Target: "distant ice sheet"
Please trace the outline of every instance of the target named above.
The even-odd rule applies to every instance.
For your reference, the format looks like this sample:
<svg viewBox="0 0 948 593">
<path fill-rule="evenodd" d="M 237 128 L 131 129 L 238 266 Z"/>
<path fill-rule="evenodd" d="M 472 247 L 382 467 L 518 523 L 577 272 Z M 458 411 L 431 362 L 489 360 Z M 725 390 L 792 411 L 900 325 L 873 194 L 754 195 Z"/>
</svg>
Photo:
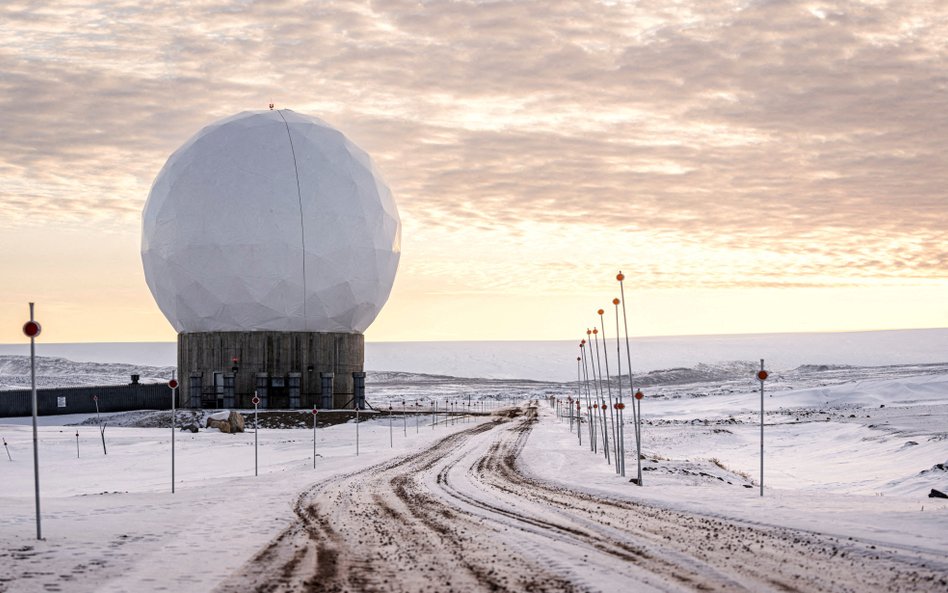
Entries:
<svg viewBox="0 0 948 593">
<path fill-rule="evenodd" d="M 737 361 L 756 361 L 764 357 L 768 368 L 775 370 L 793 369 L 804 364 L 870 366 L 948 362 L 948 329 L 928 329 L 866 332 L 733 335 L 635 338 L 631 339 L 633 371 L 638 372 Z M 478 378 L 572 381 L 576 379 L 576 358 L 580 336 L 571 341 L 417 342 L 370 342 L 366 344 L 366 369 L 372 371 L 394 371 Z M 37 355 L 64 358 L 79 362 L 120 363 L 158 367 L 173 366 L 176 362 L 176 346 L 174 342 L 50 344 L 38 342 Z M 610 369 L 615 370 L 616 342 L 611 336 L 606 344 L 600 343 L 601 352 L 610 358 Z M 29 354 L 28 344 L 0 345 L 0 354 Z M 621 367 L 627 372 L 623 342 Z"/>
<path fill-rule="evenodd" d="M 736 335 L 631 338 L 632 364 L 635 373 L 680 367 L 691 368 L 703 363 L 713 365 L 734 361 L 757 361 L 764 357 L 768 368 L 775 370 L 791 369 L 805 364 L 826 365 L 878 366 L 902 364 L 948 362 L 948 329 L 864 332 Z M 370 370 L 388 370 L 467 377 L 561 381 L 576 381 L 579 336 L 575 341 L 370 343 L 366 345 L 366 368 Z M 600 343 L 601 354 L 609 356 L 611 371 L 616 372 L 616 342 L 611 336 L 605 345 Z M 621 345 L 623 375 L 627 373 L 624 341 Z"/>
</svg>

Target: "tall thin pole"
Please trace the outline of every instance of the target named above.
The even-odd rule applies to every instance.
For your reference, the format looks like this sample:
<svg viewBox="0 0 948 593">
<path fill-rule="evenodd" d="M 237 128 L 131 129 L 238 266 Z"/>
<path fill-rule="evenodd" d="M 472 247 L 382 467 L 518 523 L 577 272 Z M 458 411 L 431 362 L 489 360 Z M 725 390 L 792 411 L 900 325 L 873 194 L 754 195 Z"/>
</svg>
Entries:
<svg viewBox="0 0 948 593">
<path fill-rule="evenodd" d="M 767 376 L 764 366 L 764 359 L 760 359 L 760 372 L 757 374 L 760 381 L 760 496 L 763 497 L 764 493 L 764 381 Z"/>
<path fill-rule="evenodd" d="M 637 409 L 635 416 L 637 421 L 636 426 L 636 432 L 637 462 L 641 468 L 641 425 L 642 421 L 641 404 L 641 398 L 634 399 L 634 405 Z M 640 468 L 639 470 L 638 479 L 638 485 L 642 487 L 642 476 Z"/>
<path fill-rule="evenodd" d="M 595 422 L 593 420 L 593 412 L 592 408 L 589 382 L 589 377 L 585 347 L 586 343 L 585 339 L 580 342 L 580 349 L 583 360 L 583 372 L 586 391 L 586 397 L 587 413 L 589 428 L 589 438 L 591 451 L 596 452 Z"/>
<path fill-rule="evenodd" d="M 582 418 L 581 413 L 582 385 L 582 378 L 580 366 L 581 362 L 581 357 L 577 357 L 577 389 L 576 410 L 577 432 L 580 447 L 582 444 L 582 429 L 581 422 Z"/>
<path fill-rule="evenodd" d="M 254 402 L 254 450 L 255 458 L 254 456 L 255 466 L 255 476 L 258 476 L 258 434 L 259 430 L 258 415 L 258 405 L 259 399 L 255 393 Z"/>
<path fill-rule="evenodd" d="M 632 385 L 631 357 L 628 332 L 625 300 L 624 291 L 624 276 L 621 271 L 617 275 L 617 279 L 620 284 L 620 295 L 623 312 L 623 319 L 627 356 L 627 365 L 630 376 L 630 395 L 632 398 L 632 404 L 634 431 L 636 440 L 637 462 L 637 485 L 642 486 L 642 477 L 640 453 L 640 445 L 639 441 L 640 435 L 638 413 L 636 401 L 634 398 L 634 389 Z"/>
<path fill-rule="evenodd" d="M 171 488 L 171 492 L 175 494 L 175 451 L 176 411 L 176 387 L 172 387 L 171 390 L 172 394 L 171 409 Z M 176 384 L 175 374 L 173 373 L 171 383 Z"/>
<path fill-rule="evenodd" d="M 39 470 L 38 455 L 38 432 L 37 427 L 38 405 L 35 371 L 35 337 L 38 332 L 30 334 L 30 355 L 31 377 L 32 419 L 32 434 L 34 461 L 35 500 L 36 520 L 36 526 L 37 540 L 42 540 L 40 496 Z M 35 324 L 34 313 L 34 302 L 29 302 L 30 318 L 30 323 Z"/>
<path fill-rule="evenodd" d="M 106 444 L 104 437 L 104 431 L 105 429 L 102 424 L 99 415 L 98 396 L 94 394 L 93 399 L 95 404 L 97 417 L 97 421 L 100 432 L 104 455 L 107 455 L 107 451 Z"/>
<path fill-rule="evenodd" d="M 317 417 L 318 411 L 314 404 L 312 415 L 313 421 L 313 466 L 316 470 L 316 455 L 317 427 Z"/>
<path fill-rule="evenodd" d="M 625 478 L 625 451 L 624 434 L 623 417 L 621 408 L 616 408 L 617 429 L 618 455 L 618 470 L 621 476 Z M 618 311 L 619 299 L 616 298 L 612 300 L 615 307 L 616 329 L 617 369 L 617 378 L 618 382 L 617 395 L 617 404 L 622 404 L 621 357 L 621 350 L 619 334 L 619 320 Z M 630 374 L 630 383 L 631 381 L 631 372 Z"/>
<path fill-rule="evenodd" d="M 605 405 L 603 397 L 602 378 L 602 362 L 600 358 L 598 336 L 599 330 L 595 327 L 593 331 L 596 353 L 596 366 L 598 369 L 598 379 L 599 387 L 598 391 L 600 399 L 600 408 L 601 412 L 600 416 L 603 424 L 603 441 L 604 455 L 607 463 L 611 463 L 610 458 L 608 429 L 608 425 L 606 411 L 601 407 Z"/>
<path fill-rule="evenodd" d="M 615 414 L 616 411 L 613 406 L 613 402 L 611 390 L 611 382 L 608 363 L 608 355 L 606 347 L 606 337 L 604 329 L 604 310 L 599 308 L 598 312 L 600 319 L 601 330 L 603 337 L 603 357 L 605 362 L 606 372 L 606 377 L 605 381 L 608 395 L 608 406 L 609 418 L 612 424 L 614 454 L 614 459 L 616 467 L 616 473 L 619 473 L 619 466 L 618 441 L 617 428 Z"/>
<path fill-rule="evenodd" d="M 359 436 L 360 414 L 360 410 L 358 406 L 356 406 L 356 455 L 359 456 Z"/>
<path fill-rule="evenodd" d="M 587 343 L 590 347 L 587 357 L 589 364 L 592 377 L 592 391 L 591 396 L 593 400 L 594 432 L 595 445 L 594 448 L 594 453 L 598 453 L 602 439 L 601 418 L 601 412 L 599 406 L 600 397 L 599 386 L 596 374 L 596 366 L 595 361 L 592 357 L 593 352 L 592 331 L 587 329 L 589 337 Z"/>
<path fill-rule="evenodd" d="M 590 381 L 589 377 L 591 376 L 591 383 L 589 391 L 589 396 L 592 401 L 592 406 L 591 410 L 593 421 L 593 452 L 598 454 L 599 450 L 599 442 L 601 439 L 600 431 L 599 398 L 598 385 L 596 380 L 595 365 L 595 361 L 592 356 L 593 350 L 592 334 L 591 330 L 587 329 L 588 338 L 587 343 L 589 350 L 584 353 L 590 367 L 587 371 L 587 381 Z"/>
</svg>

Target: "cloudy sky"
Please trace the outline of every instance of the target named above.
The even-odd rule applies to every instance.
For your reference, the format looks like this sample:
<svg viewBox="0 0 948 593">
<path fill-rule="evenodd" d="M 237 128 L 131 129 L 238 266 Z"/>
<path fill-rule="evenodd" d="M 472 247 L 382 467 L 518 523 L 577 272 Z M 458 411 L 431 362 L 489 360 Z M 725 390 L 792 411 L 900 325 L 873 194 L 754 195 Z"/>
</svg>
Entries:
<svg viewBox="0 0 948 593">
<path fill-rule="evenodd" d="M 371 340 L 480 339 L 553 339 L 579 337 L 617 293 L 616 273 L 625 272 L 633 333 L 641 335 L 850 330 L 948 326 L 948 7 L 941 1 L 550 1 L 311 2 L 65 0 L 43 3 L 5 0 L 0 15 L 0 342 L 19 342 L 29 300 L 35 300 L 47 341 L 172 340 L 175 335 L 146 288 L 139 255 L 141 211 L 152 181 L 170 153 L 208 122 L 241 111 L 277 106 L 316 115 L 336 126 L 373 156 L 396 196 L 403 222 L 402 262 L 390 302 L 366 335 Z"/>
</svg>

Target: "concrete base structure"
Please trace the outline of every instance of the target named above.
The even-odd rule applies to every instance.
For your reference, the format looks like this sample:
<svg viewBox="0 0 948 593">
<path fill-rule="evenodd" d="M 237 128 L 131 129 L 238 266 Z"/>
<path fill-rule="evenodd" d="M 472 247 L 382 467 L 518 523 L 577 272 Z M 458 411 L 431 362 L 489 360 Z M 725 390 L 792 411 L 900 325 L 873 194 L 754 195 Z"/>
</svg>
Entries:
<svg viewBox="0 0 948 593">
<path fill-rule="evenodd" d="M 253 408 L 252 399 L 256 391 L 261 401 L 259 409 L 295 409 L 316 407 L 322 409 L 353 408 L 353 373 L 363 373 L 364 357 L 364 336 L 360 333 L 334 333 L 254 331 L 250 332 L 219 332 L 181 333 L 178 337 L 179 406 L 196 408 Z"/>
</svg>

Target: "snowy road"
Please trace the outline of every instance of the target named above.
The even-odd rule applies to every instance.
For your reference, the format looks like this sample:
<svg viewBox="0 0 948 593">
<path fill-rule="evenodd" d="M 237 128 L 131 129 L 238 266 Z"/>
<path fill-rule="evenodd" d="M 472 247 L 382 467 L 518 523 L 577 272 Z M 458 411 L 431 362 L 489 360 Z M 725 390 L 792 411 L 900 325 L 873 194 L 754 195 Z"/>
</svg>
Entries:
<svg viewBox="0 0 948 593">
<path fill-rule="evenodd" d="M 297 520 L 217 590 L 223 593 L 233 591 L 584 591 L 944 591 L 948 583 L 948 561 L 918 550 L 886 547 L 777 527 L 763 526 L 664 509 L 626 499 L 605 499 L 530 478 L 521 472 L 516 461 L 536 421 L 535 409 L 527 409 L 527 414 L 486 422 L 446 437 L 422 452 L 320 483 L 302 493 L 296 505 Z"/>
</svg>

